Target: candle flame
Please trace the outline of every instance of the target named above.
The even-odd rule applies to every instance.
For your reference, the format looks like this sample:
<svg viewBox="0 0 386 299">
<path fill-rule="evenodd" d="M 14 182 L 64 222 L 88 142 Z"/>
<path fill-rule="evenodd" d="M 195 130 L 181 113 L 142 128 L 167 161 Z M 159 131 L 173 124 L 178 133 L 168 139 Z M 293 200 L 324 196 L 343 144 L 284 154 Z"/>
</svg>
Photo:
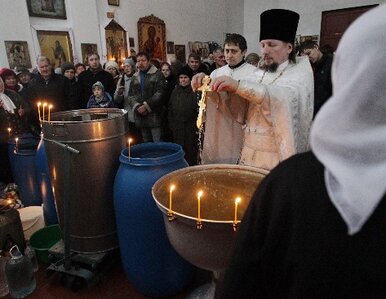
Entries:
<svg viewBox="0 0 386 299">
<path fill-rule="evenodd" d="M 43 107 L 47 106 L 47 103 L 45 101 L 43 104 Z"/>
<path fill-rule="evenodd" d="M 239 197 L 238 196 L 235 200 L 235 203 L 238 204 L 241 202 L 241 198 Z"/>
<path fill-rule="evenodd" d="M 51 103 L 49 106 L 49 109 L 52 109 L 53 107 L 53 105 Z"/>
<path fill-rule="evenodd" d="M 199 200 L 202 196 L 203 194 L 203 192 L 204 191 L 200 190 L 197 195 L 198 197 Z"/>
<path fill-rule="evenodd" d="M 11 132 L 11 128 L 9 126 L 7 130 L 9 131 L 7 132 Z"/>
<path fill-rule="evenodd" d="M 37 105 L 39 108 L 41 106 L 41 102 L 38 102 Z"/>
<path fill-rule="evenodd" d="M 175 185 L 171 185 L 170 188 L 170 192 L 173 192 L 175 189 Z"/>
<path fill-rule="evenodd" d="M 19 138 L 16 137 L 15 140 L 16 143 L 18 143 Z"/>
<path fill-rule="evenodd" d="M 14 202 L 10 199 L 8 201 L 9 206 L 10 205 Z"/>
<path fill-rule="evenodd" d="M 131 144 L 133 140 L 132 138 L 129 138 L 128 141 L 129 144 Z"/>
</svg>

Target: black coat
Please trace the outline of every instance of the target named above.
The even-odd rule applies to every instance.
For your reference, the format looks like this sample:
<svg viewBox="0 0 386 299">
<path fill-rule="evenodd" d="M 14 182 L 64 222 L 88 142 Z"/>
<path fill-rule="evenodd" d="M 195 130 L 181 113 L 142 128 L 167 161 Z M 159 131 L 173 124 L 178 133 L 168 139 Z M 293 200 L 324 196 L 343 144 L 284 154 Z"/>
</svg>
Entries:
<svg viewBox="0 0 386 299">
<path fill-rule="evenodd" d="M 198 106 L 196 94 L 192 90 L 191 86 L 183 87 L 177 84 L 171 95 L 168 106 L 168 116 L 169 126 L 172 132 L 172 140 L 183 147 L 185 154 L 185 158 L 189 165 L 193 165 L 197 164 L 198 138 L 198 130 L 196 126 L 196 122 L 198 114 Z"/>
<path fill-rule="evenodd" d="M 31 106 L 35 109 L 38 102 L 46 102 L 53 105 L 53 112 L 64 111 L 69 109 L 69 103 L 74 100 L 72 97 L 73 94 L 70 80 L 65 77 L 65 76 L 53 73 L 48 81 L 45 81 L 39 73 L 32 79 L 28 88 L 26 92 L 27 96 L 27 99 Z"/>
<path fill-rule="evenodd" d="M 385 298 L 386 290 L 386 202 L 385 195 L 379 205 L 361 230 L 353 236 L 348 235 L 348 228 L 337 210 L 330 200 L 324 182 L 324 167 L 311 152 L 294 156 L 278 165 L 265 179 L 258 188 L 245 214 L 238 232 L 234 254 L 226 273 L 216 292 L 216 298 L 297 298 Z"/>
<path fill-rule="evenodd" d="M 116 87 L 112 75 L 106 71 L 102 69 L 95 73 L 94 73 L 89 69 L 80 74 L 78 78 L 77 86 L 78 108 L 83 109 L 87 107 L 88 100 L 92 94 L 92 85 L 98 81 L 99 81 L 103 84 L 105 91 L 109 93 L 112 98 L 114 96 L 115 88 Z"/>
<path fill-rule="evenodd" d="M 326 54 L 324 54 L 319 62 L 313 65 L 314 75 L 314 117 L 323 104 L 331 97 L 332 93 L 331 69 L 333 60 L 333 57 Z"/>
</svg>

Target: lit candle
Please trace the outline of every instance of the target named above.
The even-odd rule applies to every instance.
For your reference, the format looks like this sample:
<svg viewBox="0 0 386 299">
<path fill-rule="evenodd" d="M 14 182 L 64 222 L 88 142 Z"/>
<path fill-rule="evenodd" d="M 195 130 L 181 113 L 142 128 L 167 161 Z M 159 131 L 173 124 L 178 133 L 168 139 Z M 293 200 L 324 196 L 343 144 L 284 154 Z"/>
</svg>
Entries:
<svg viewBox="0 0 386 299">
<path fill-rule="evenodd" d="M 203 192 L 204 191 L 200 190 L 197 195 L 198 205 L 198 218 L 197 216 L 199 223 L 201 220 L 200 205 L 201 198 L 203 194 Z"/>
<path fill-rule="evenodd" d="M 8 199 L 7 203 L 9 204 L 7 205 L 11 205 L 13 202 L 13 200 L 12 199 Z"/>
<path fill-rule="evenodd" d="M 38 109 L 38 113 L 39 121 L 41 121 L 40 109 L 41 103 L 42 102 L 38 102 L 37 105 Z"/>
<path fill-rule="evenodd" d="M 18 144 L 19 138 L 16 137 L 15 140 L 15 148 L 17 151 L 18 147 Z"/>
<path fill-rule="evenodd" d="M 171 185 L 170 187 L 169 198 L 169 212 L 171 215 L 172 211 L 172 194 L 175 188 L 175 185 Z"/>
<path fill-rule="evenodd" d="M 47 106 L 47 103 L 45 102 L 43 103 L 42 114 L 42 121 L 44 121 L 45 111 L 45 106 Z"/>
<path fill-rule="evenodd" d="M 131 156 L 131 152 L 130 147 L 131 149 L 132 138 L 129 138 L 128 141 L 128 157 L 130 161 Z"/>
<path fill-rule="evenodd" d="M 196 228 L 201 230 L 202 228 L 201 216 L 200 205 L 201 198 L 203 194 L 203 192 L 204 191 L 200 190 L 197 195 L 198 205 L 198 211 L 197 215 L 198 213 L 197 220 L 197 224 Z"/>
<path fill-rule="evenodd" d="M 234 219 L 234 223 L 237 224 L 237 216 L 238 204 L 240 203 L 241 199 L 242 198 L 238 197 L 235 199 L 235 204 Z"/>
<path fill-rule="evenodd" d="M 7 130 L 8 130 L 9 140 L 11 136 L 11 129 L 9 126 Z"/>
<path fill-rule="evenodd" d="M 50 122 L 50 116 L 51 110 L 53 107 L 54 106 L 50 104 L 48 107 L 48 122 Z"/>
</svg>

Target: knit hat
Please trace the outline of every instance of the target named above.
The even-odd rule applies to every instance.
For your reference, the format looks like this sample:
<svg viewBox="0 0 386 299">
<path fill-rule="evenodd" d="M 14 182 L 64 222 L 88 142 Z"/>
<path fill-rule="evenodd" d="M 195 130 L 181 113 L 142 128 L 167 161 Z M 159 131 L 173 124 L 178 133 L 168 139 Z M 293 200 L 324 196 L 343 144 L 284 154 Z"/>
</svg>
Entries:
<svg viewBox="0 0 386 299">
<path fill-rule="evenodd" d="M 16 75 L 14 71 L 8 68 L 4 68 L 6 67 L 0 69 L 0 76 L 3 80 L 5 83 L 5 78 L 9 76 L 14 76 L 16 79 Z"/>
<path fill-rule="evenodd" d="M 102 83 L 99 81 L 98 81 L 92 85 L 92 90 L 94 91 L 95 88 L 98 87 L 104 91 L 104 87 Z"/>
<path fill-rule="evenodd" d="M 191 80 L 193 76 L 193 72 L 190 67 L 184 66 L 186 67 L 181 68 L 181 70 L 179 72 L 178 76 L 183 75 L 185 75 L 188 76 Z"/>
<path fill-rule="evenodd" d="M 31 74 L 28 68 L 24 66 L 16 66 L 14 72 L 15 70 L 16 76 L 19 76 L 21 74 L 27 74 L 31 75 Z"/>
<path fill-rule="evenodd" d="M 260 40 L 270 39 L 274 39 L 290 43 L 294 43 L 296 33 L 299 19 L 299 14 L 293 11 L 282 9 L 272 9 L 263 12 L 260 16 Z"/>
<path fill-rule="evenodd" d="M 62 62 L 61 69 L 62 74 L 66 73 L 64 72 L 70 69 L 74 70 L 75 72 L 75 67 L 72 63 L 68 62 L 64 62 L 63 64 Z"/>
<path fill-rule="evenodd" d="M 111 66 L 115 68 L 117 71 L 118 72 L 119 72 L 119 68 L 118 64 L 114 61 L 108 61 L 107 63 L 106 61 L 104 68 L 105 70 L 109 67 Z"/>
<path fill-rule="evenodd" d="M 134 69 L 136 66 L 136 64 L 132 58 L 128 58 L 124 60 L 124 65 L 128 65 L 128 64 L 132 66 Z"/>
</svg>

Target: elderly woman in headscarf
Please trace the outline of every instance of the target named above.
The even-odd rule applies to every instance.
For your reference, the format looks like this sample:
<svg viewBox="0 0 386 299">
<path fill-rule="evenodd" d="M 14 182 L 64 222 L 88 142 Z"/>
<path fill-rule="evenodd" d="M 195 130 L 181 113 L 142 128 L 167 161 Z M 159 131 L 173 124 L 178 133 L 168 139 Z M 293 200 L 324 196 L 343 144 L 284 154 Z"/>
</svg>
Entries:
<svg viewBox="0 0 386 299">
<path fill-rule="evenodd" d="M 24 133 L 28 132 L 27 122 L 25 120 L 26 116 L 24 107 L 28 104 L 22 99 L 18 93 L 12 90 L 6 89 L 2 78 L 0 75 L 0 162 L 0 182 L 7 183 L 11 182 L 12 180 L 8 158 L 7 145 L 9 139 L 14 138 Z"/>
<path fill-rule="evenodd" d="M 278 165 L 265 179 L 258 188 L 244 216 L 239 230 L 234 253 L 224 278 L 216 292 L 216 298 L 385 298 L 386 290 L 386 127 L 386 50 L 386 5 L 383 4 L 359 17 L 344 34 L 338 47 L 332 69 L 333 95 L 316 117 L 311 132 L 311 152 L 296 155 Z M 366 45 L 366 54 L 363 56 L 363 45 Z"/>
<path fill-rule="evenodd" d="M 119 68 L 118 64 L 114 61 L 109 61 L 105 63 L 104 68 L 105 70 L 111 74 L 114 80 L 114 83 L 116 87 L 118 82 L 121 76 L 120 75 Z"/>
<path fill-rule="evenodd" d="M 0 76 L 3 80 L 5 88 L 5 89 L 12 90 L 20 94 L 23 99 L 25 99 L 25 94 L 26 90 L 23 85 L 19 83 L 16 74 L 13 70 L 6 68 L 1 68 L 0 71 Z"/>
<path fill-rule="evenodd" d="M 6 68 L 0 68 L 0 77 L 2 78 L 4 85 L 4 89 L 10 91 L 14 91 L 19 94 L 21 98 L 18 103 L 17 107 L 23 124 L 23 131 L 29 131 L 33 125 L 28 123 L 30 123 L 31 107 L 27 100 L 26 93 L 27 89 L 24 85 L 20 84 L 15 72 L 13 70 Z"/>
</svg>

